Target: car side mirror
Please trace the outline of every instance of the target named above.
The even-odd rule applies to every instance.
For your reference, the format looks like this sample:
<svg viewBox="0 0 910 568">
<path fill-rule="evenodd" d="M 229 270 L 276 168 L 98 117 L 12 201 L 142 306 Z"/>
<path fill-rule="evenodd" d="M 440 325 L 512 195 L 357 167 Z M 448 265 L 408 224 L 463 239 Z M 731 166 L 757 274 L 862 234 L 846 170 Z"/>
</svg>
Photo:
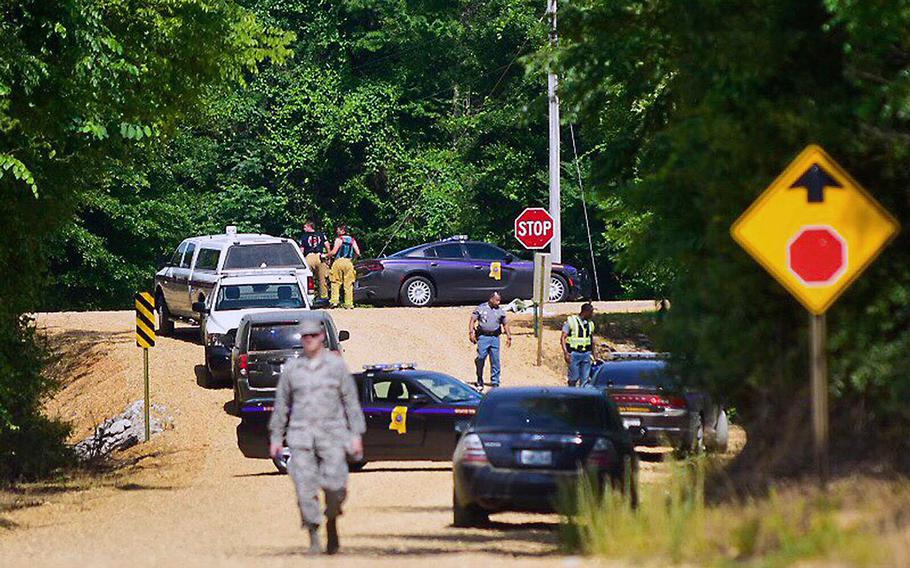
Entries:
<svg viewBox="0 0 910 568">
<path fill-rule="evenodd" d="M 205 314 L 209 312 L 209 310 L 203 301 L 197 301 L 192 303 L 192 311 L 202 314 Z"/>
<path fill-rule="evenodd" d="M 513 262 L 514 261 L 514 257 L 512 254 L 508 254 L 504 257 L 503 261 L 507 264 L 509 264 Z"/>
<path fill-rule="evenodd" d="M 420 392 L 416 392 L 411 394 L 409 398 L 409 403 L 417 405 L 428 404 L 432 402 L 431 397 L 425 393 Z"/>
<path fill-rule="evenodd" d="M 350 332 L 347 330 L 340 330 L 338 333 L 338 342 L 342 342 L 346 341 L 350 339 Z"/>
</svg>

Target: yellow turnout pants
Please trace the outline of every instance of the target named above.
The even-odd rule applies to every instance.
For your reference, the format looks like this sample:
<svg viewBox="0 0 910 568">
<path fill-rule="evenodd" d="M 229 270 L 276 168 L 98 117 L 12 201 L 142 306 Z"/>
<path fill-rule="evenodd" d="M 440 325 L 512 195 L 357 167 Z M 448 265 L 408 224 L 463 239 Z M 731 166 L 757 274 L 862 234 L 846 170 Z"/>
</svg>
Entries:
<svg viewBox="0 0 910 568">
<path fill-rule="evenodd" d="M 353 289 L 356 278 L 356 273 L 351 259 L 345 258 L 336 258 L 333 263 L 330 271 L 331 289 L 331 297 L 330 301 L 332 305 L 338 305 L 341 287 L 343 283 L 344 289 L 344 301 L 345 307 L 353 307 L 354 303 L 353 296 Z"/>
<path fill-rule="evenodd" d="M 316 284 L 317 298 L 328 298 L 328 276 L 329 270 L 327 265 L 320 257 L 319 253 L 311 253 L 306 255 L 306 263 L 312 272 Z"/>
</svg>

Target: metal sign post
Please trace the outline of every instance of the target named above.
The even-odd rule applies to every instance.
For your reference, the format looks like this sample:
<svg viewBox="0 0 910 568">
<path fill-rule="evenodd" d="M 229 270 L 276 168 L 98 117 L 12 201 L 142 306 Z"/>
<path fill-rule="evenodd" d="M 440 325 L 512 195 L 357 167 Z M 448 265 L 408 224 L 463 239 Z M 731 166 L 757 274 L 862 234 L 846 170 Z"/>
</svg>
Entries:
<svg viewBox="0 0 910 568">
<path fill-rule="evenodd" d="M 826 487 L 828 476 L 828 378 L 826 345 L 827 341 L 826 314 L 817 315 L 810 313 L 810 356 L 811 386 L 814 450 L 814 462 L 821 486 Z"/>
<path fill-rule="evenodd" d="M 153 296 L 145 291 L 135 294 L 136 330 L 136 345 L 143 349 L 144 385 L 144 407 L 145 441 L 150 441 L 150 391 L 149 368 L 149 349 L 155 345 L 156 336 L 155 331 L 155 301 Z"/>
<path fill-rule="evenodd" d="M 814 444 L 814 459 L 820 483 L 824 488 L 828 478 L 828 379 L 826 345 L 826 312 L 837 299 L 860 275 L 899 231 L 898 222 L 875 199 L 820 147 L 811 144 L 803 150 L 731 227 L 732 237 L 797 299 L 806 307 L 810 316 L 810 366 Z"/>
</svg>

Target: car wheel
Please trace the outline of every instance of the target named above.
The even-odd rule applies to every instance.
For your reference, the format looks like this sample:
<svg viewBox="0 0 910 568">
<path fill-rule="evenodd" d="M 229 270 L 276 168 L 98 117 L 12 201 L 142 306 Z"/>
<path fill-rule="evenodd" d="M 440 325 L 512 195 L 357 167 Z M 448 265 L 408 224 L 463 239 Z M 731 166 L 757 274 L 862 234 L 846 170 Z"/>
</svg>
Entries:
<svg viewBox="0 0 910 568">
<path fill-rule="evenodd" d="M 696 455 L 704 452 L 705 448 L 705 431 L 703 418 L 700 413 L 696 413 L 692 418 L 689 433 L 684 442 L 681 452 L 687 455 Z"/>
<path fill-rule="evenodd" d="M 426 307 L 432 305 L 435 298 L 435 290 L 433 284 L 426 278 L 419 276 L 414 276 L 406 280 L 402 286 L 400 294 L 400 300 L 403 305 L 414 307 Z"/>
<path fill-rule="evenodd" d="M 714 438 L 712 446 L 712 451 L 719 453 L 724 453 L 728 451 L 729 423 L 725 410 L 721 409 L 718 416 L 715 428 Z"/>
<path fill-rule="evenodd" d="M 238 384 L 236 381 L 232 381 L 233 383 L 233 404 L 234 412 L 236 416 L 241 416 L 241 405 L 240 394 Z"/>
<path fill-rule="evenodd" d="M 550 303 L 557 303 L 565 301 L 568 295 L 568 284 L 564 277 L 558 274 L 551 274 L 548 301 Z"/>
<path fill-rule="evenodd" d="M 173 336 L 175 326 L 165 300 L 162 294 L 159 294 L 156 298 L 156 309 L 158 317 L 158 325 L 157 334 L 164 337 Z"/>
<path fill-rule="evenodd" d="M 289 447 L 284 447 L 282 451 L 278 457 L 271 457 L 272 461 L 278 471 L 282 474 L 287 474 L 287 467 L 291 456 Z"/>
<path fill-rule="evenodd" d="M 473 505 L 461 506 L 458 501 L 456 494 L 453 491 L 453 526 L 461 528 L 467 528 L 474 527 L 486 524 L 489 519 L 489 514 L 478 507 Z"/>
</svg>

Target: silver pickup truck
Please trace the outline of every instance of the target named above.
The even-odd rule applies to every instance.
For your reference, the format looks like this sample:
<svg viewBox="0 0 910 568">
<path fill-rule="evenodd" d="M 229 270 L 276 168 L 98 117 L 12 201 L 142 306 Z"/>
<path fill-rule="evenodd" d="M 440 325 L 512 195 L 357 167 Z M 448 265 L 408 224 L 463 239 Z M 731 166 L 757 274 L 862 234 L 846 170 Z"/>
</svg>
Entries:
<svg viewBox="0 0 910 568">
<path fill-rule="evenodd" d="M 307 281 L 307 295 L 313 295 L 313 278 L 297 243 L 292 240 L 263 234 L 238 234 L 235 227 L 228 226 L 225 234 L 192 237 L 182 241 L 169 260 L 155 275 L 155 296 L 158 315 L 158 334 L 166 336 L 172 334 L 175 320 L 199 322 L 201 315 L 192 309 L 195 302 L 206 302 L 220 277 L 233 271 L 263 268 L 293 268 Z"/>
</svg>

